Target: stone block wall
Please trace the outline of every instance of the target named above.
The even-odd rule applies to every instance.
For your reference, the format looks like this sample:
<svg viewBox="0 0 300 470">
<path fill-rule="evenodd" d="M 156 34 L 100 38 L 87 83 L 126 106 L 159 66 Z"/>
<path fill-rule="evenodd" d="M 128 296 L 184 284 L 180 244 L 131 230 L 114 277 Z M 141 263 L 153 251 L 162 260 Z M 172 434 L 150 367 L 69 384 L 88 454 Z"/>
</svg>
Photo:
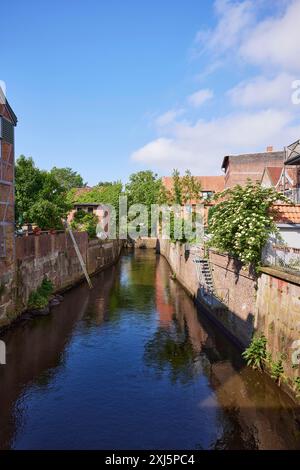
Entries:
<svg viewBox="0 0 300 470">
<path fill-rule="evenodd" d="M 242 270 L 238 271 L 239 267 L 236 263 L 225 255 L 217 253 L 216 251 L 210 250 L 209 255 L 215 290 L 218 297 L 224 301 L 212 299 L 211 295 L 201 289 L 197 275 L 195 263 L 193 261 L 193 254 L 185 250 L 185 245 L 178 243 L 174 244 L 167 240 L 160 240 L 160 253 L 166 257 L 178 280 L 195 299 L 198 303 L 202 304 L 209 313 L 212 319 L 220 325 L 240 346 L 245 347 L 251 339 L 253 333 L 255 313 L 256 293 L 255 287 L 256 283 L 255 277 L 250 274 L 248 270 Z"/>
<path fill-rule="evenodd" d="M 233 259 L 214 250 L 209 250 L 209 259 L 216 292 L 227 290 L 229 294 L 227 302 L 212 302 L 212 296 L 205 293 L 198 280 L 192 254 L 185 251 L 185 246 L 178 243 L 174 244 L 167 240 L 159 240 L 160 252 L 168 261 L 178 280 L 200 305 L 204 307 L 210 318 L 229 334 L 234 341 L 244 349 L 249 343 L 254 333 L 263 334 L 267 337 L 267 350 L 271 354 L 273 362 L 277 360 L 283 355 L 284 376 L 288 379 L 283 385 L 290 394 L 294 395 L 293 387 L 295 378 L 300 376 L 300 276 L 285 273 L 281 270 L 273 268 L 261 268 L 261 272 L 258 277 L 242 267 Z"/>
<path fill-rule="evenodd" d="M 282 353 L 285 357 L 283 363 L 286 375 L 293 380 L 300 375 L 300 368 L 297 362 L 300 362 L 300 276 L 289 275 L 279 270 L 271 268 L 262 268 L 262 273 L 258 280 L 257 305 L 257 319 L 256 330 L 265 335 L 267 339 L 268 351 L 272 354 L 273 360 L 277 360 Z"/>
<path fill-rule="evenodd" d="M 8 270 L 0 274 L 0 298 L 0 326 L 8 324 L 22 312 L 26 309 L 30 293 L 40 285 L 45 276 L 52 281 L 56 292 L 62 291 L 67 289 L 84 279 L 83 273 L 70 236 L 64 232 L 55 234 L 42 234 L 38 236 L 31 235 L 26 237 L 20 237 L 16 239 L 16 263 Z M 112 264 L 118 259 L 122 246 L 121 241 L 102 242 L 95 240 L 89 241 L 87 233 L 77 231 L 74 235 L 84 261 L 90 275 Z"/>
</svg>

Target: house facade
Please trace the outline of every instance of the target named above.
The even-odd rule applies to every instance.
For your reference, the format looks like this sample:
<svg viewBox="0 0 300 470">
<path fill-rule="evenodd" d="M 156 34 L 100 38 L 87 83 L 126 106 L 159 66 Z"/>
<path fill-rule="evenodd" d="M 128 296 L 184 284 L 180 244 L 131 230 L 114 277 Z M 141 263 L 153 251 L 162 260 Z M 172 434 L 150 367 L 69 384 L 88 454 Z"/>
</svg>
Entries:
<svg viewBox="0 0 300 470">
<path fill-rule="evenodd" d="M 265 264 L 278 266 L 295 270 L 300 271 L 300 204 L 295 204 L 291 205 L 287 204 L 275 204 L 273 208 L 276 214 L 275 221 L 280 234 L 281 239 L 271 236 L 263 251 L 262 257 Z"/>
<path fill-rule="evenodd" d="M 14 199 L 14 129 L 17 123 L 17 119 L 6 99 L 6 98 L 0 87 L 0 323 L 2 316 L 6 315 L 13 307 L 12 292 L 14 282 L 15 262 L 15 222 Z"/>
<path fill-rule="evenodd" d="M 284 168 L 285 152 L 281 151 L 274 152 L 272 148 L 269 148 L 267 152 L 261 153 L 234 155 L 229 155 L 224 157 L 222 165 L 222 169 L 225 174 L 225 187 L 229 188 L 239 184 L 243 186 L 246 185 L 248 179 L 254 182 L 261 182 L 264 172 L 267 167 L 278 168 Z"/>
<path fill-rule="evenodd" d="M 15 221 L 14 206 L 14 128 L 17 123 L 17 118 L 9 105 L 1 89 L 0 90 L 0 272 L 2 272 L 10 266 L 14 260 L 14 225 Z"/>
</svg>

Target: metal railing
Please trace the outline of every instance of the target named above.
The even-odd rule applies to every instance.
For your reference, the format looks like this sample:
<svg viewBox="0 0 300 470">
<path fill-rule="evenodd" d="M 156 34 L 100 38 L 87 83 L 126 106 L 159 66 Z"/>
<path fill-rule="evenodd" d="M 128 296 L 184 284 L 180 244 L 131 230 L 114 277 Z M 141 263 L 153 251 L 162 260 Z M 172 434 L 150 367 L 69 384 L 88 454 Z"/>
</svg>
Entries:
<svg viewBox="0 0 300 470">
<path fill-rule="evenodd" d="M 263 253 L 262 260 L 264 264 L 268 266 L 272 266 L 282 268 L 300 274 L 300 248 L 291 247 L 274 243 L 269 243 L 264 247 Z"/>
<path fill-rule="evenodd" d="M 300 189 L 298 186 L 297 188 L 289 189 L 284 191 L 284 195 L 290 199 L 294 204 L 299 204 L 300 202 Z"/>
</svg>

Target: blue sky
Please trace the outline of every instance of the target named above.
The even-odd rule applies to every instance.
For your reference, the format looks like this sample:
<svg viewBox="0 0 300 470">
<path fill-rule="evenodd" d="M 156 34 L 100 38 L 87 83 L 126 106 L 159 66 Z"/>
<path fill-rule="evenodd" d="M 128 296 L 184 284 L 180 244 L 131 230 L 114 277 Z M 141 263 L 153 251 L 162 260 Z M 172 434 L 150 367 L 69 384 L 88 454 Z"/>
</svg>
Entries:
<svg viewBox="0 0 300 470">
<path fill-rule="evenodd" d="M 193 0 L 109 0 L 64 0 L 47 2 L 18 0 L 1 4 L 1 58 L 0 79 L 6 83 L 7 96 L 19 119 L 16 137 L 16 155 L 22 153 L 33 158 L 40 167 L 69 166 L 80 172 L 90 185 L 102 180 L 126 179 L 130 173 L 149 167 L 161 174 L 169 174 L 174 167 L 191 169 L 194 174 L 218 174 L 224 154 L 262 150 L 269 144 L 281 148 L 300 136 L 300 106 L 291 105 L 291 82 L 300 78 L 300 0 L 213 1 Z"/>
</svg>

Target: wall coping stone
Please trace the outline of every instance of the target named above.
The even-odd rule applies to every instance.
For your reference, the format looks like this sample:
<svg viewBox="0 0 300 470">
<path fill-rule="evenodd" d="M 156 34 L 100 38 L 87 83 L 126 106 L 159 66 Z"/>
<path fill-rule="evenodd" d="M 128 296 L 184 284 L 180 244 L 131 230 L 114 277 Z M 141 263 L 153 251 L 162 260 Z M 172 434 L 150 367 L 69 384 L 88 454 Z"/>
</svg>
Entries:
<svg viewBox="0 0 300 470">
<path fill-rule="evenodd" d="M 269 267 L 260 267 L 259 270 L 262 273 L 264 273 L 272 276 L 276 278 L 284 280 L 293 284 L 298 285 L 300 286 L 300 275 L 299 275 L 288 273 L 278 269 Z"/>
</svg>

